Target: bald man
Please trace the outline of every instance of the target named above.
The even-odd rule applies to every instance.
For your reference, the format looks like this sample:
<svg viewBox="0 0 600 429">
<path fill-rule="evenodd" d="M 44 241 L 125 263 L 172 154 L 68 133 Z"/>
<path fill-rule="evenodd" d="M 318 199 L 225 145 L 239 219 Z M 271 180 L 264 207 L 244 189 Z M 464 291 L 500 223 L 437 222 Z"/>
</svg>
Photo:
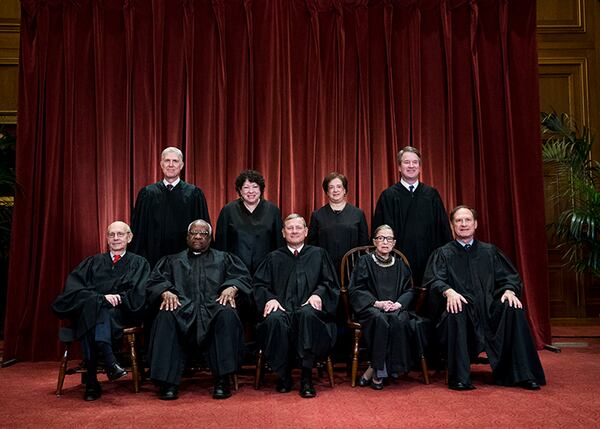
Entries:
<svg viewBox="0 0 600 429">
<path fill-rule="evenodd" d="M 121 337 L 124 326 L 136 323 L 141 317 L 145 300 L 145 285 L 151 269 L 145 258 L 126 251 L 128 243 L 132 241 L 132 233 L 130 228 L 125 222 L 117 221 L 108 226 L 106 235 L 109 251 L 88 257 L 78 265 L 66 280 L 64 291 L 54 301 L 52 308 L 59 318 L 71 320 L 75 340 L 81 341 L 87 369 L 87 379 L 84 399 L 89 402 L 101 397 L 101 389 L 96 376 L 98 354 L 103 356 L 109 380 L 115 380 L 125 375 L 126 371 L 121 367 L 114 356 L 112 344 Z"/>
</svg>

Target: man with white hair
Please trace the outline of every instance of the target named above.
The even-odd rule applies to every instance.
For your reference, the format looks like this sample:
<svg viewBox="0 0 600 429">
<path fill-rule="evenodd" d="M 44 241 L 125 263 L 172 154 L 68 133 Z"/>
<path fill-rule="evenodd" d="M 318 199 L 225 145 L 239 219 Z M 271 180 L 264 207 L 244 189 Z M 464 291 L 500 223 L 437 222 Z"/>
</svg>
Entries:
<svg viewBox="0 0 600 429">
<path fill-rule="evenodd" d="M 81 341 L 87 369 L 87 378 L 84 399 L 90 401 L 98 399 L 101 395 L 101 389 L 96 376 L 98 353 L 102 354 L 106 365 L 108 378 L 113 381 L 127 374 L 118 363 L 113 352 L 113 341 L 121 337 L 123 327 L 141 321 L 145 300 L 145 284 L 150 272 L 149 264 L 144 258 L 126 250 L 132 239 L 132 233 L 129 226 L 125 222 L 117 221 L 110 224 L 106 232 L 109 251 L 91 256 L 82 261 L 68 277 L 65 283 L 64 292 L 56 298 L 52 306 L 53 311 L 62 319 L 70 319 L 72 323 L 74 339 Z"/>
<path fill-rule="evenodd" d="M 196 219 L 204 219 L 210 223 L 207 204 L 203 191 L 194 185 L 185 182 L 179 178 L 184 165 L 182 151 L 175 147 L 168 147 L 162 151 L 160 164 L 163 174 L 163 179 L 156 183 L 146 186 L 139 191 L 132 215 L 132 227 L 134 239 L 130 247 L 132 251 L 146 258 L 153 268 L 161 257 L 179 252 L 186 249 L 186 229 L 188 224 Z"/>
</svg>

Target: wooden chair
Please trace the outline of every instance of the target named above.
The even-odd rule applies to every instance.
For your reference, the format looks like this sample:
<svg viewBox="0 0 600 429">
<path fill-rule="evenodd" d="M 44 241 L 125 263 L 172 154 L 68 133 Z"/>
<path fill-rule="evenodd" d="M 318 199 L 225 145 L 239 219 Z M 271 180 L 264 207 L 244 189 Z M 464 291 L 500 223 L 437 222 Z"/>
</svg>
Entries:
<svg viewBox="0 0 600 429">
<path fill-rule="evenodd" d="M 71 327 L 61 327 L 59 334 L 61 341 L 65 343 L 65 348 L 59 369 L 58 379 L 56 393 L 57 398 L 61 396 L 65 377 L 65 375 L 80 374 L 87 374 L 87 369 L 79 365 L 68 369 L 69 354 L 70 348 L 73 341 L 73 335 Z M 131 362 L 131 366 L 125 369 L 132 373 L 133 389 L 135 393 L 139 393 L 141 381 L 141 372 L 139 367 L 136 346 L 136 336 L 143 334 L 143 328 L 136 326 L 123 329 L 123 339 L 127 346 Z M 99 372 L 103 371 L 103 368 L 99 368 Z"/>
<path fill-rule="evenodd" d="M 255 388 L 257 391 L 260 387 L 263 368 L 265 363 L 264 360 L 264 355 L 262 349 L 258 350 L 257 358 L 255 378 Z M 325 362 L 326 367 L 329 379 L 330 385 L 333 388 L 335 385 L 334 380 L 332 359 L 328 356 Z"/>
<path fill-rule="evenodd" d="M 355 388 L 358 368 L 359 349 L 360 341 L 362 334 L 362 328 L 360 324 L 354 320 L 354 315 L 349 300 L 348 287 L 352 273 L 361 256 L 372 253 L 376 247 L 372 245 L 355 247 L 348 251 L 343 257 L 341 265 L 340 278 L 340 297 L 346 313 L 347 319 L 347 326 L 353 333 L 353 342 L 351 366 L 351 386 Z M 416 288 L 418 292 L 415 309 L 419 310 L 425 302 L 426 296 L 426 290 L 423 288 Z M 424 355 L 421 353 L 420 360 L 425 384 L 429 384 L 429 377 L 427 364 Z M 405 256 L 398 250 L 394 249 L 395 256 L 401 258 L 407 266 L 410 266 Z"/>
</svg>

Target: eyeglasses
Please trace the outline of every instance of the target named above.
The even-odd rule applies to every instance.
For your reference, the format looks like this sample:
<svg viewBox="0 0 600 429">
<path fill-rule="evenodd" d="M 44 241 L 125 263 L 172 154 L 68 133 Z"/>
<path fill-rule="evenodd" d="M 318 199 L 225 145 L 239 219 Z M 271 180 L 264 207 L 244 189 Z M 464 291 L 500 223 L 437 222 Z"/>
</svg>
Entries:
<svg viewBox="0 0 600 429">
<path fill-rule="evenodd" d="M 209 232 L 207 231 L 190 231 L 187 233 L 191 236 L 195 236 L 199 235 L 200 236 L 205 237 L 209 236 Z"/>
<path fill-rule="evenodd" d="M 109 238 L 113 238 L 116 237 L 121 238 L 125 237 L 128 233 L 124 232 L 112 232 L 107 234 L 107 235 Z"/>
<path fill-rule="evenodd" d="M 374 239 L 379 242 L 391 242 L 395 241 L 395 239 L 394 237 L 386 236 L 378 236 L 374 238 Z"/>
</svg>

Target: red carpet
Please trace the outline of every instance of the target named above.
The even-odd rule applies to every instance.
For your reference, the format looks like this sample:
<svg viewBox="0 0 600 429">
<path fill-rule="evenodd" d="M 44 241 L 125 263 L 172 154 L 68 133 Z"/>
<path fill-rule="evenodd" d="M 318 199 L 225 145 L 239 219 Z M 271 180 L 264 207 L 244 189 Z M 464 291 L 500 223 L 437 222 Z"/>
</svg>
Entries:
<svg viewBox="0 0 600 429">
<path fill-rule="evenodd" d="M 104 391 L 101 399 L 91 403 L 82 401 L 83 387 L 77 384 L 79 375 L 67 376 L 64 394 L 60 399 L 54 396 L 58 364 L 53 362 L 35 363 L 20 363 L 0 370 L 0 427 L 13 428 L 33 427 L 40 428 L 66 427 L 71 428 L 139 427 L 152 428 L 178 427 L 235 428 L 377 428 L 421 427 L 432 428 L 459 425 L 463 427 L 540 427 L 598 427 L 600 416 L 600 341 L 591 341 L 587 347 L 565 348 L 558 354 L 547 351 L 539 352 L 549 384 L 540 391 L 531 392 L 516 388 L 506 388 L 485 384 L 491 374 L 488 366 L 474 366 L 474 380 L 477 390 L 469 392 L 448 391 L 440 375 L 434 376 L 430 386 L 419 383 L 418 373 L 379 392 L 366 388 L 351 388 L 341 368 L 336 372 L 337 385 L 334 390 L 319 382 L 317 399 L 301 399 L 296 392 L 281 395 L 275 392 L 272 378 L 267 376 L 267 385 L 257 392 L 252 386 L 253 378 L 249 375 L 240 376 L 241 389 L 226 401 L 215 401 L 210 398 L 211 378 L 204 377 L 186 380 L 182 386 L 180 399 L 171 403 L 156 399 L 156 389 L 149 383 L 144 384 L 140 394 L 132 393 L 129 377 L 114 383 L 102 382 Z"/>
</svg>

